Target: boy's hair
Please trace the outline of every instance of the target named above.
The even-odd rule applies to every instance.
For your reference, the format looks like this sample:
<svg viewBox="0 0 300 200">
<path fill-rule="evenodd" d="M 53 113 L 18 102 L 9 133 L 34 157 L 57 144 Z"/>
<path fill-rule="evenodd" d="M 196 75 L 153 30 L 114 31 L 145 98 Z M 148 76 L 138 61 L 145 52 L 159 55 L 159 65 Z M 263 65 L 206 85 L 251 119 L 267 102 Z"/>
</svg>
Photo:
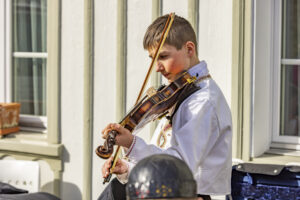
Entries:
<svg viewBox="0 0 300 200">
<path fill-rule="evenodd" d="M 184 44 L 188 41 L 192 41 L 195 45 L 196 53 L 197 55 L 197 42 L 196 35 L 190 23 L 185 19 L 179 16 L 175 15 L 173 23 L 170 29 L 167 37 L 164 43 L 176 47 L 177 50 L 181 49 Z M 145 34 L 143 43 L 144 49 L 148 50 L 157 46 L 161 37 L 164 27 L 167 21 L 169 15 L 168 14 L 157 18 L 148 28 Z"/>
</svg>

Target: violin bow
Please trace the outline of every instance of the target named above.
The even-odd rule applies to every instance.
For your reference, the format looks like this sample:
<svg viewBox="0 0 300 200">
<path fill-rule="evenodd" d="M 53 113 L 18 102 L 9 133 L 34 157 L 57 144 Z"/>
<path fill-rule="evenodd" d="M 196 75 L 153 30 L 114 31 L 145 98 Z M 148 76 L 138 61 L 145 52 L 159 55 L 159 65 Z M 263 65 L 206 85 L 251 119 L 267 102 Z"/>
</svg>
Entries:
<svg viewBox="0 0 300 200">
<path fill-rule="evenodd" d="M 140 90 L 139 94 L 135 103 L 135 105 L 138 103 L 144 91 L 146 85 L 149 79 L 149 77 L 153 68 L 154 65 L 157 60 L 160 51 L 162 47 L 163 46 L 168 34 L 173 22 L 175 17 L 175 13 L 170 13 L 166 23 L 164 27 L 162 35 L 160 39 L 154 55 L 148 70 L 142 86 Z M 115 167 L 117 162 L 117 158 L 119 157 L 121 150 L 120 146 L 118 145 L 117 149 L 112 161 L 112 165 L 110 169 L 110 173 L 108 177 L 104 179 L 103 185 L 105 182 L 109 182 L 112 173 Z M 124 121 L 123 120 L 120 124 L 123 126 L 125 126 L 126 122 Z"/>
<path fill-rule="evenodd" d="M 174 20 L 175 14 L 176 13 L 170 13 L 164 28 L 163 31 L 162 35 L 159 42 L 156 50 L 150 65 L 143 83 L 136 101 L 136 105 L 138 103 L 144 91 L 146 85 L 149 79 L 149 77 L 153 68 L 154 65 L 157 60 L 160 51 L 162 47 L 163 46 L 168 34 L 172 24 Z"/>
</svg>

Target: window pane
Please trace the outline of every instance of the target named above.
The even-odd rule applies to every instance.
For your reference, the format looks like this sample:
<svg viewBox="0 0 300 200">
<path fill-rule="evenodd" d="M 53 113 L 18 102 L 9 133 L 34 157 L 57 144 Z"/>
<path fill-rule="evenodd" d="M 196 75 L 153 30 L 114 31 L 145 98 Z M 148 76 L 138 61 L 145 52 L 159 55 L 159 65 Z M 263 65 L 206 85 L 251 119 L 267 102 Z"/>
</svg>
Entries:
<svg viewBox="0 0 300 200">
<path fill-rule="evenodd" d="M 282 58 L 299 59 L 300 57 L 300 0 L 285 0 L 283 1 L 282 20 Z"/>
<path fill-rule="evenodd" d="M 12 97 L 13 101 L 21 103 L 21 114 L 26 114 L 38 116 L 46 116 L 46 58 L 39 58 L 39 54 L 33 54 L 35 53 L 46 52 L 47 50 L 46 43 L 47 45 L 47 0 L 13 0 L 12 6 L 13 20 L 13 52 L 25 52 L 26 58 L 17 57 L 13 57 L 12 82 Z"/>
<path fill-rule="evenodd" d="M 47 34 L 46 36 L 47 18 L 47 0 L 13 0 L 13 33 L 14 37 L 13 44 L 13 52 L 46 52 L 47 47 L 46 46 L 46 40 Z"/>
<path fill-rule="evenodd" d="M 289 65 L 282 65 L 281 80 L 282 80 L 281 85 L 281 108 L 280 131 L 280 135 L 299 136 L 300 136 L 299 127 L 300 99 L 300 83 L 299 79 L 300 75 L 300 66 L 294 65 L 295 66 Z"/>
<path fill-rule="evenodd" d="M 14 58 L 13 73 L 13 101 L 21 103 L 21 114 L 39 115 L 46 116 L 46 59 L 34 58 Z"/>
</svg>

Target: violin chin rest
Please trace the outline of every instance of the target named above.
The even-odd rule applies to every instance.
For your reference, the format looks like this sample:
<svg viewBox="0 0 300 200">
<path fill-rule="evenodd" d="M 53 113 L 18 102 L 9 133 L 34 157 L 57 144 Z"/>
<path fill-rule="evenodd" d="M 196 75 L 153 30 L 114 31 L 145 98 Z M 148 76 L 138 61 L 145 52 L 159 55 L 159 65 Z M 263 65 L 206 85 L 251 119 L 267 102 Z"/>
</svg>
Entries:
<svg viewBox="0 0 300 200">
<path fill-rule="evenodd" d="M 166 87 L 166 86 L 167 85 L 164 84 L 160 85 L 158 89 L 157 90 L 157 91 L 161 91 L 162 89 Z"/>
</svg>

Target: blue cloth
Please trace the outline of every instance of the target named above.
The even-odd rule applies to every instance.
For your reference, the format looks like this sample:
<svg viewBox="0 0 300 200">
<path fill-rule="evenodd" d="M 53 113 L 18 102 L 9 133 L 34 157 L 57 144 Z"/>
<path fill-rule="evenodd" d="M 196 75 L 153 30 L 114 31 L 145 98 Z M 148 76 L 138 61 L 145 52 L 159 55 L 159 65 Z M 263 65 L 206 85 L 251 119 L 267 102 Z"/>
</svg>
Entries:
<svg viewBox="0 0 300 200">
<path fill-rule="evenodd" d="M 262 173 L 257 171 L 256 169 L 256 173 L 244 171 L 239 171 L 235 165 L 232 172 L 232 180 L 231 184 L 232 190 L 232 196 L 233 200 L 243 200 L 247 199 L 264 200 L 300 200 L 300 172 L 292 171 L 291 172 L 291 168 L 283 166 L 279 173 L 272 175 L 268 173 Z M 258 168 L 262 166 L 258 163 L 256 166 Z M 255 165 L 251 166 L 255 168 Z"/>
</svg>

